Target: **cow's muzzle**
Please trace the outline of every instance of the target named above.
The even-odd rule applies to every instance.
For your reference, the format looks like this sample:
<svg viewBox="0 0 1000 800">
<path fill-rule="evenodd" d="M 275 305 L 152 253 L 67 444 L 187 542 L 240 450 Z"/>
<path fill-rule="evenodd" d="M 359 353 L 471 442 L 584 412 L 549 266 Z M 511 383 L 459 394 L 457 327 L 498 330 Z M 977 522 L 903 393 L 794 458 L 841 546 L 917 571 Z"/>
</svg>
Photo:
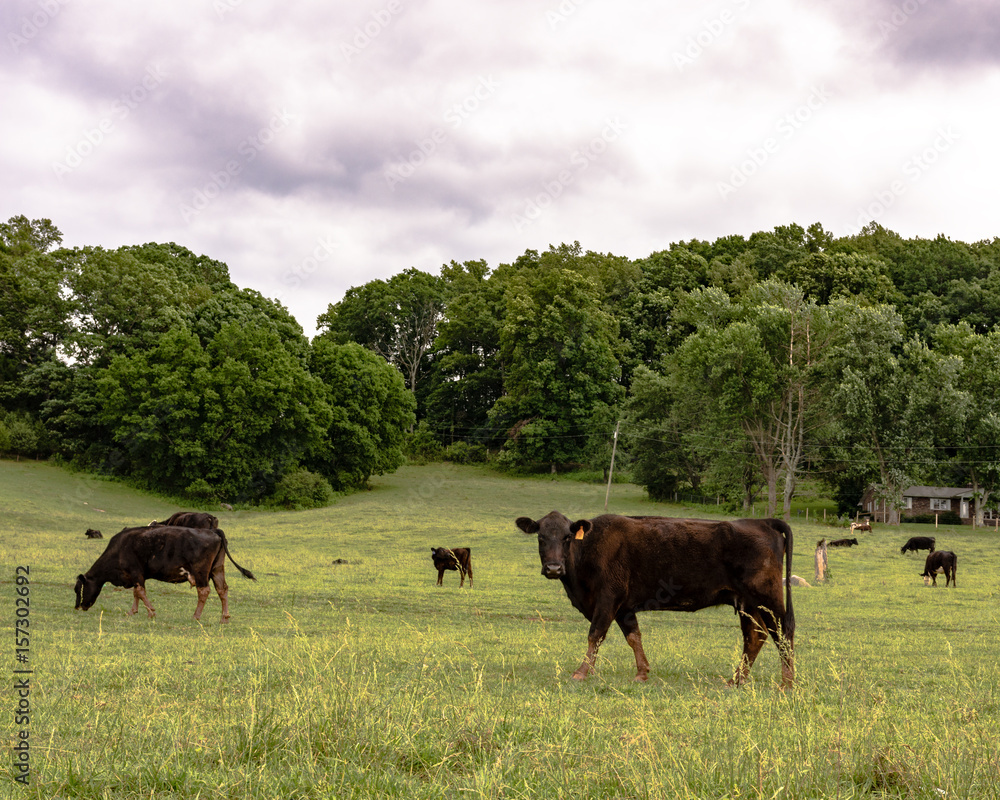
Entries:
<svg viewBox="0 0 1000 800">
<path fill-rule="evenodd" d="M 565 569 L 563 565 L 558 563 L 547 563 L 549 564 L 544 564 L 541 571 L 544 576 L 549 579 L 555 579 L 563 577 L 565 574 Z"/>
</svg>

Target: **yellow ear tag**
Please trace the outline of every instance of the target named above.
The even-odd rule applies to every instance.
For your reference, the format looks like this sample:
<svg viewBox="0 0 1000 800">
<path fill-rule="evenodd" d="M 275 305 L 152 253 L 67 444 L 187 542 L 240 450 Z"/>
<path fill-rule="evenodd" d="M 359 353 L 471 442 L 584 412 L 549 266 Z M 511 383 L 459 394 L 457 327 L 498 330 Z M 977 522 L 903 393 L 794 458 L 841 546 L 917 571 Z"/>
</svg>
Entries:
<svg viewBox="0 0 1000 800">
<path fill-rule="evenodd" d="M 582 540 L 584 537 L 584 530 L 582 527 L 576 532 L 575 537 L 576 540 Z"/>
</svg>

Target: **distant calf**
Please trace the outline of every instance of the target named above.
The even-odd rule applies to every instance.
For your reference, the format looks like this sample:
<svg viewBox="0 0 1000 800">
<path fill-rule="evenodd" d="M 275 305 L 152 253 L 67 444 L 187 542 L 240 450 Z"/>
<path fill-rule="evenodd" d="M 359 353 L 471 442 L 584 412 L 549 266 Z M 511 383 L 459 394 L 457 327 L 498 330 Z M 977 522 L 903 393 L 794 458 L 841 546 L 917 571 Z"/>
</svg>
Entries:
<svg viewBox="0 0 1000 800">
<path fill-rule="evenodd" d="M 146 594 L 144 581 L 151 579 L 172 583 L 188 582 L 197 588 L 198 599 L 194 619 L 199 620 L 209 594 L 209 579 L 213 582 L 222 604 L 222 623 L 229 622 L 228 593 L 224 570 L 226 556 L 246 578 L 256 580 L 254 575 L 232 560 L 224 531 L 176 527 L 158 526 L 152 527 L 126 528 L 112 537 L 103 553 L 86 573 L 78 576 L 75 587 L 77 609 L 88 610 L 96 601 L 105 583 L 133 589 L 134 599 L 130 614 L 136 614 L 140 599 L 146 607 L 150 618 L 156 616 Z"/>
<path fill-rule="evenodd" d="M 443 575 L 446 570 L 459 571 L 461 577 L 460 582 L 460 589 L 463 585 L 467 574 L 472 588 L 473 584 L 473 574 L 471 566 L 471 548 L 447 548 L 441 547 L 435 548 L 431 547 L 433 564 L 438 571 L 437 586 L 443 585 Z"/>
<path fill-rule="evenodd" d="M 173 527 L 171 526 L 207 529 L 216 529 L 219 527 L 217 517 L 205 512 L 177 512 L 162 522 L 152 521 L 148 527 L 162 526 Z"/>
<path fill-rule="evenodd" d="M 843 538 L 828 542 L 828 547 L 849 547 L 859 545 L 857 538 Z"/>
<path fill-rule="evenodd" d="M 100 530 L 92 529 L 88 529 L 85 534 L 86 537 L 92 539 L 103 538 L 102 532 Z"/>
<path fill-rule="evenodd" d="M 908 551 L 929 550 L 932 554 L 935 550 L 936 537 L 929 537 L 918 536 L 909 538 L 900 551 L 902 555 Z"/>
<path fill-rule="evenodd" d="M 852 533 L 856 530 L 867 532 L 871 532 L 872 530 L 870 523 L 866 522 L 861 523 L 855 522 L 850 524 L 850 529 Z"/>
<path fill-rule="evenodd" d="M 926 559 L 924 571 L 920 574 L 924 579 L 924 584 L 936 586 L 936 575 L 942 573 L 946 575 L 946 589 L 950 583 L 953 588 L 957 588 L 956 574 L 957 568 L 957 557 L 952 551 L 936 551 L 929 554 Z"/>
</svg>

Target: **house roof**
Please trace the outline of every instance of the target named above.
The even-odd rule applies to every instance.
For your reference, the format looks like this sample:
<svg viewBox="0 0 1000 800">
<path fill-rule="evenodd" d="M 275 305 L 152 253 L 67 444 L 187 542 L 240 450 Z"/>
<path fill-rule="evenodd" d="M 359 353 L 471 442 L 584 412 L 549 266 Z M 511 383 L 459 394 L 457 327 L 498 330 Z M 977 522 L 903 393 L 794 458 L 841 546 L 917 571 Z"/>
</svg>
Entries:
<svg viewBox="0 0 1000 800">
<path fill-rule="evenodd" d="M 945 499 L 946 498 L 973 498 L 973 492 L 971 488 L 967 487 L 962 488 L 954 487 L 916 486 L 911 486 L 903 492 L 903 497 L 915 497 Z"/>
</svg>

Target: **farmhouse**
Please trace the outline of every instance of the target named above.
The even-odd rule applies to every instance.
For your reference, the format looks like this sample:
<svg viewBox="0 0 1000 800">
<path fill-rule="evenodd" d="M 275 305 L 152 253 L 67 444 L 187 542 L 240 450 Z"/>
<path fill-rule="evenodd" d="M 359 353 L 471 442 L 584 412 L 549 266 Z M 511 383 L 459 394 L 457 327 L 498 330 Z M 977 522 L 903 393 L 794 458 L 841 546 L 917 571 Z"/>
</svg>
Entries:
<svg viewBox="0 0 1000 800">
<path fill-rule="evenodd" d="M 911 486 L 903 492 L 903 506 L 900 512 L 900 521 L 906 521 L 910 517 L 939 514 L 956 514 L 963 524 L 974 524 L 976 497 L 971 487 L 953 487 Z M 889 518 L 891 510 L 883 499 L 877 497 L 874 488 L 868 487 L 859 503 L 862 514 L 869 515 L 879 521 L 885 521 Z M 986 509 L 984 519 L 993 522 L 998 514 L 994 509 Z"/>
</svg>

